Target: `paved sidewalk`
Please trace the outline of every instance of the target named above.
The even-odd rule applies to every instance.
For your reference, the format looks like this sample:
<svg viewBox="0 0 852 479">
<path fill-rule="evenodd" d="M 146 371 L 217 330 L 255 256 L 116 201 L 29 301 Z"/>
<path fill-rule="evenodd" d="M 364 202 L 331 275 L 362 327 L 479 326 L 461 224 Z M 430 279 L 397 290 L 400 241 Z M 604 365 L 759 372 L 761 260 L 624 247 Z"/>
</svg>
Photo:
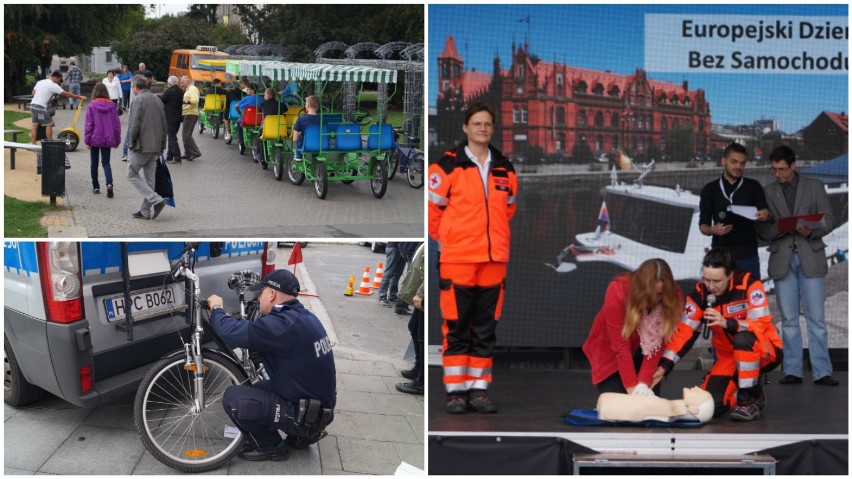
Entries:
<svg viewBox="0 0 852 479">
<path fill-rule="evenodd" d="M 406 381 L 397 372 L 410 366 L 396 350 L 385 349 L 378 353 L 340 345 L 333 321 L 351 321 L 389 312 L 373 301 L 366 300 L 350 303 L 345 315 L 333 307 L 335 299 L 328 294 L 326 301 L 307 295 L 299 299 L 323 322 L 334 348 L 337 377 L 337 401 L 334 420 L 327 429 L 329 435 L 307 450 L 292 450 L 286 462 L 251 462 L 236 458 L 209 474 L 230 475 L 269 474 L 309 475 L 372 474 L 391 475 L 403 461 L 420 469 L 425 469 L 424 439 L 425 435 L 424 398 L 396 392 L 395 383 Z M 47 396 L 29 407 L 15 408 L 4 404 L 4 473 L 8 475 L 29 474 L 117 475 L 136 474 L 175 474 L 180 473 L 158 462 L 145 448 L 135 428 L 133 417 L 134 394 L 89 410 L 78 408 L 51 395 Z M 304 291 L 339 291 L 338 276 L 326 279 L 327 272 L 316 272 L 313 279 L 305 267 L 300 267 L 297 274 Z M 409 335 L 396 318 L 386 321 L 373 320 L 378 327 L 368 333 L 395 337 L 397 344 Z M 332 261 L 315 246 L 308 252 L 324 261 Z M 279 266 L 286 262 L 288 256 L 279 248 Z M 357 245 L 335 247 L 359 250 Z"/>
<path fill-rule="evenodd" d="M 209 473 L 218 475 L 281 474 L 315 475 L 322 474 L 392 474 L 402 461 L 424 469 L 424 397 L 398 393 L 393 385 L 404 380 L 397 373 L 398 369 L 408 367 L 406 363 L 336 347 L 335 355 L 338 377 L 338 404 L 334 420 L 327 430 L 329 435 L 306 451 L 291 450 L 289 459 L 284 462 L 252 462 L 234 458 L 229 464 Z M 133 394 L 93 409 L 77 408 L 51 395 L 29 407 L 14 408 L 4 404 L 4 475 L 63 474 L 83 475 L 172 474 L 179 473 L 158 462 L 144 447 L 135 429 L 133 419 Z"/>
<path fill-rule="evenodd" d="M 72 166 L 66 173 L 66 196 L 57 202 L 65 208 L 68 224 L 49 229 L 49 236 L 68 236 L 67 227 L 83 228 L 72 232 L 74 237 L 275 237 L 285 232 L 290 237 L 315 238 L 375 237 L 409 237 L 422 233 L 424 217 L 424 189 L 411 189 L 402 174 L 390 180 L 384 198 L 378 199 L 371 194 L 370 181 L 359 180 L 348 186 L 338 181 L 330 182 L 326 200 L 316 199 L 313 183 L 306 182 L 300 186 L 291 185 L 287 178 L 276 182 L 271 165 L 266 171 L 252 161 L 251 152 L 239 155 L 236 139 L 231 145 L 225 145 L 222 135 L 214 140 L 208 129 L 201 136 L 196 129 L 193 135 L 203 155 L 197 160 L 169 166 L 175 188 L 176 208 L 167 207 L 156 221 L 132 219 L 131 214 L 139 209 L 142 198 L 127 180 L 127 162 L 121 162 L 122 148 L 111 149 L 111 163 L 114 178 L 115 198 L 106 199 L 103 170 L 98 168 L 102 194 L 92 194 L 89 163 L 89 150 L 81 143 L 77 150 L 67 154 Z M 6 159 L 4 187 L 6 194 L 31 201 L 40 200 L 40 177 L 35 175 L 34 154 L 18 150 L 15 170 L 10 170 Z M 71 124 L 73 112 L 60 110 L 55 114 L 56 132 Z M 122 140 L 127 126 L 128 115 L 122 115 Z M 83 131 L 85 109 L 77 123 L 78 130 Z"/>
</svg>

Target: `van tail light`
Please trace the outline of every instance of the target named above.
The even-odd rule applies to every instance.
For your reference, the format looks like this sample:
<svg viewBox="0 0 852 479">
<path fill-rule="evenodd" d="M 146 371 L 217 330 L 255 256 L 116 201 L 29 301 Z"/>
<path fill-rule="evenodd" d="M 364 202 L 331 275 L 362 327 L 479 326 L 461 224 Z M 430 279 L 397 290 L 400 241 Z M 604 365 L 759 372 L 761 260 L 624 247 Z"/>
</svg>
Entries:
<svg viewBox="0 0 852 479">
<path fill-rule="evenodd" d="M 263 277 L 274 270 L 276 261 L 277 251 L 274 247 L 270 249 L 270 245 L 276 243 L 267 242 L 264 244 L 264 248 L 262 256 L 262 266 L 261 277 Z"/>
<path fill-rule="evenodd" d="M 80 368 L 80 378 L 81 392 L 84 393 L 90 391 L 93 387 L 92 365 L 87 365 Z"/>
<path fill-rule="evenodd" d="M 38 242 L 37 247 L 37 253 L 42 291 L 45 307 L 46 321 L 65 324 L 84 319 L 79 243 L 73 242 Z"/>
</svg>

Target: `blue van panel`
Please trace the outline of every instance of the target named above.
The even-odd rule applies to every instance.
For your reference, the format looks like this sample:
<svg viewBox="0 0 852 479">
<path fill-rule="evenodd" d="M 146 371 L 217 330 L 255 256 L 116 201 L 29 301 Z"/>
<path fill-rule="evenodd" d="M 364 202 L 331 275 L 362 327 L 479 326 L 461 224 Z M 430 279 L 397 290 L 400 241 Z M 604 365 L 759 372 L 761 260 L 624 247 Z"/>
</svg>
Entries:
<svg viewBox="0 0 852 479">
<path fill-rule="evenodd" d="M 13 272 L 30 277 L 38 273 L 38 268 L 35 244 L 34 242 L 4 242 L 4 266 L 6 271 Z"/>
</svg>

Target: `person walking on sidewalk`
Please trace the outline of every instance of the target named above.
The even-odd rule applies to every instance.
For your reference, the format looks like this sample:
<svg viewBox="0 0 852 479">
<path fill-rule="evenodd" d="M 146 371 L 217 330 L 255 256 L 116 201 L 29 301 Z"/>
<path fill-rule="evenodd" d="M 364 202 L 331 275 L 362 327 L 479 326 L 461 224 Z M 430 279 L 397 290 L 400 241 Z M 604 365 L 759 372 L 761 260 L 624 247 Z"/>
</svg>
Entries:
<svg viewBox="0 0 852 479">
<path fill-rule="evenodd" d="M 133 75 L 128 69 L 127 65 L 121 65 L 121 71 L 118 75 L 119 80 L 121 84 L 122 91 L 122 95 L 123 109 L 128 111 L 129 105 L 131 89 L 131 83 Z"/>
<path fill-rule="evenodd" d="M 401 376 L 412 381 L 407 383 L 399 383 L 395 386 L 397 390 L 404 393 L 420 395 L 424 395 L 424 377 L 425 373 L 424 358 L 424 323 L 425 309 L 423 300 L 424 296 L 424 252 L 425 248 L 422 243 L 415 253 L 408 273 L 404 279 L 398 295 L 400 301 L 415 305 L 409 321 L 408 328 L 415 348 L 415 364 L 412 369 L 401 371 Z"/>
<path fill-rule="evenodd" d="M 198 89 L 191 81 L 187 75 L 180 78 L 180 86 L 184 90 L 182 115 L 183 119 L 181 127 L 182 138 L 185 155 L 180 158 L 192 161 L 200 157 L 201 153 L 192 136 L 194 128 L 198 122 L 199 116 L 199 111 L 198 107 L 200 99 L 200 94 Z"/>
<path fill-rule="evenodd" d="M 241 458 L 253 461 L 286 460 L 289 448 L 303 449 L 325 437 L 325 427 L 333 420 L 336 401 L 336 372 L 333 352 L 327 332 L 318 318 L 304 307 L 298 299 L 300 288 L 298 280 L 290 271 L 279 269 L 268 274 L 246 290 L 258 293 L 259 309 L 262 316 L 254 321 L 244 321 L 233 318 L 224 311 L 222 298 L 212 294 L 207 300 L 212 312 L 209 320 L 215 332 L 230 346 L 247 348 L 258 353 L 271 377 L 251 385 L 232 385 L 225 390 L 222 405 L 234 424 L 247 438 L 251 449 L 240 453 Z M 287 434 L 286 441 L 281 439 L 279 429 Z"/>
<path fill-rule="evenodd" d="M 181 158 L 180 147 L 178 142 L 177 135 L 183 121 L 183 117 L 182 113 L 184 92 L 179 85 L 179 81 L 177 76 L 169 76 L 167 80 L 168 87 L 163 93 L 160 98 L 164 105 L 168 132 L 168 149 L 166 155 L 166 159 L 168 163 L 181 163 Z"/>
<path fill-rule="evenodd" d="M 156 164 L 159 154 L 166 148 L 167 128 L 163 103 L 150 92 L 148 83 L 144 77 L 135 77 L 133 87 L 135 97 L 131 105 L 128 134 L 130 149 L 130 157 L 128 167 L 128 180 L 139 191 L 143 198 L 140 210 L 132 214 L 135 219 L 155 219 L 161 212 L 166 204 L 165 200 L 154 191 L 155 183 Z"/>
<path fill-rule="evenodd" d="M 72 110 L 76 108 L 78 103 L 74 101 L 79 101 L 79 97 L 81 90 L 81 84 L 83 80 L 83 74 L 74 61 L 69 63 L 69 69 L 65 79 L 68 84 L 68 92 L 77 96 L 71 96 L 69 100 L 69 104 Z"/>
<path fill-rule="evenodd" d="M 404 262 L 403 267 L 397 279 L 401 282 L 404 278 L 403 274 L 406 270 L 405 267 L 411 268 L 414 255 L 419 247 L 422 243 L 416 242 L 398 242 L 397 247 L 398 251 Z M 410 300 L 403 300 L 398 298 L 394 307 L 393 313 L 400 315 L 408 315 L 412 313 L 411 309 L 409 309 Z"/>
<path fill-rule="evenodd" d="M 85 122 L 84 142 L 90 151 L 90 165 L 93 193 L 100 194 L 100 185 L 98 179 L 98 167 L 99 155 L 104 172 L 108 199 L 114 196 L 112 172 L 110 162 L 111 149 L 119 146 L 121 142 L 121 126 L 116 104 L 110 100 L 107 86 L 102 83 L 97 83 L 92 92 L 93 101 L 87 106 Z"/>
</svg>

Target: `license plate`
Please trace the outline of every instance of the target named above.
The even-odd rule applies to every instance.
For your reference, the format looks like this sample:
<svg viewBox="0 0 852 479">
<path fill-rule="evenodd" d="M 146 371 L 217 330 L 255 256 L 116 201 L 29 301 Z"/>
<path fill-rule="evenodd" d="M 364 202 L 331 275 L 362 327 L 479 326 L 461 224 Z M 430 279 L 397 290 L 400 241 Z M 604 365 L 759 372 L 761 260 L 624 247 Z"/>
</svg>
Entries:
<svg viewBox="0 0 852 479">
<path fill-rule="evenodd" d="M 167 310 L 178 309 L 183 309 L 175 307 L 184 305 L 184 294 L 176 294 L 174 287 L 164 287 L 131 293 L 130 299 L 134 320 L 152 316 Z M 107 297 L 103 301 L 108 322 L 120 321 L 126 318 L 127 308 L 125 304 L 125 299 L 123 295 Z"/>
</svg>

